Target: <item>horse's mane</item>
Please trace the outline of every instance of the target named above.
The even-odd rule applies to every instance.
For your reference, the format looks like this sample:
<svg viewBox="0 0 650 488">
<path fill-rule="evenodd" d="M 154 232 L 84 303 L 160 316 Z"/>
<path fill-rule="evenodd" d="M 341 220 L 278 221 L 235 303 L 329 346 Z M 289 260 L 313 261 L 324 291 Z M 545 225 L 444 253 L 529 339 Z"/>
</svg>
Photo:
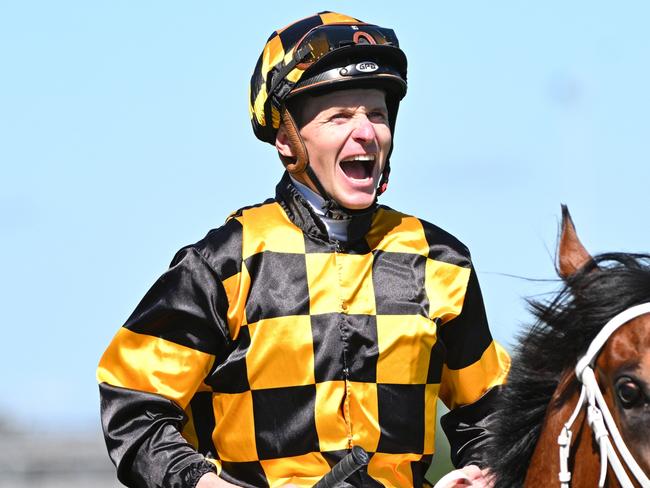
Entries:
<svg viewBox="0 0 650 488">
<path fill-rule="evenodd" d="M 554 298 L 545 301 L 529 300 L 529 308 L 537 320 L 527 332 L 519 334 L 507 386 L 503 390 L 496 412 L 491 420 L 492 440 L 486 450 L 487 462 L 496 477 L 498 487 L 518 487 L 523 485 L 528 467 L 541 430 L 547 407 L 562 375 L 568 368 L 574 368 L 578 358 L 585 353 L 588 346 L 598 332 L 613 316 L 634 305 L 650 301 L 650 254 L 607 253 L 597 256 L 588 264 L 566 280 L 561 290 Z"/>
</svg>

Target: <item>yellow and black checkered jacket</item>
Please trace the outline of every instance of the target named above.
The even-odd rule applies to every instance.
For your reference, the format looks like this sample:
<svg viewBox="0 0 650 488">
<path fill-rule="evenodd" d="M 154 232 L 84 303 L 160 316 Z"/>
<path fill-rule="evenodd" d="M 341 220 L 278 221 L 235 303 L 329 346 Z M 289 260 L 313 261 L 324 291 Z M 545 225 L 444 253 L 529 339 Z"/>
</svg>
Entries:
<svg viewBox="0 0 650 488">
<path fill-rule="evenodd" d="M 275 199 L 241 210 L 195 245 L 183 248 L 116 335 L 101 359 L 98 371 L 105 438 L 120 479 L 129 486 L 192 486 L 203 473 L 214 468 L 222 478 L 241 486 L 313 485 L 356 444 L 372 454 L 368 467 L 348 481 L 354 486 L 420 487 L 433 453 L 437 397 L 451 407 L 452 424 L 460 425 L 454 456 L 457 464 L 467 464 L 475 454 L 470 447 L 483 436 L 481 409 L 471 408 L 488 402 L 486 392 L 505 381 L 509 358 L 490 336 L 478 283 L 466 248 L 448 233 L 428 223 L 382 206 L 352 218 L 348 243 L 330 242 L 324 227 L 285 176 L 278 186 Z"/>
</svg>

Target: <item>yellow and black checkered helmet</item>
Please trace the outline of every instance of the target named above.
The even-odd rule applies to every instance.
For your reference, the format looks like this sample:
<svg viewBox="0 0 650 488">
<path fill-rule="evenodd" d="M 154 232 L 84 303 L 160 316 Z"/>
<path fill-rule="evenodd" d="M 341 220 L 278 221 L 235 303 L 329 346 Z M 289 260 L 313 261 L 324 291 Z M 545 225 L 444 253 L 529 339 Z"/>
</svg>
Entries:
<svg viewBox="0 0 650 488">
<path fill-rule="evenodd" d="M 284 103 L 288 98 L 307 91 L 328 90 L 337 85 L 380 88 L 386 91 L 390 126 L 394 127 L 398 104 L 406 93 L 407 61 L 393 30 L 362 22 L 357 19 L 335 12 L 322 12 L 314 16 L 303 19 L 275 32 L 270 36 L 258 61 L 251 79 L 249 109 L 254 132 L 258 139 L 274 144 Z"/>
</svg>

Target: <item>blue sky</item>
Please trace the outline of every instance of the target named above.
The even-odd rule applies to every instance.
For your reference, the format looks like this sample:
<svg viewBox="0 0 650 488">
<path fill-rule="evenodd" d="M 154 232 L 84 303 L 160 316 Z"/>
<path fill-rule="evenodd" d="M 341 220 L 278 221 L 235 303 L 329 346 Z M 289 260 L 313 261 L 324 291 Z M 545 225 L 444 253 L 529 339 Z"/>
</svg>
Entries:
<svg viewBox="0 0 650 488">
<path fill-rule="evenodd" d="M 400 109 L 389 190 L 381 202 L 441 225 L 470 246 L 478 270 L 494 335 L 508 346 L 527 315 L 523 297 L 551 292 L 556 284 L 509 277 L 551 279 L 561 201 L 569 205 L 583 242 L 593 253 L 613 250 L 650 251 L 650 227 L 645 223 L 648 208 L 650 81 L 648 20 L 650 8 L 646 2 L 471 2 L 293 1 L 264 3 L 189 1 L 21 2 L 0 4 L 0 250 L 5 260 L 0 293 L 3 337 L 0 358 L 0 410 L 24 425 L 55 430 L 97 428 L 98 407 L 95 368 L 104 347 L 179 247 L 202 237 L 210 228 L 219 226 L 232 210 L 270 197 L 282 170 L 273 148 L 253 138 L 247 108 L 248 79 L 270 31 L 321 10 L 334 10 L 395 29 L 409 58 L 409 92 Z"/>
</svg>

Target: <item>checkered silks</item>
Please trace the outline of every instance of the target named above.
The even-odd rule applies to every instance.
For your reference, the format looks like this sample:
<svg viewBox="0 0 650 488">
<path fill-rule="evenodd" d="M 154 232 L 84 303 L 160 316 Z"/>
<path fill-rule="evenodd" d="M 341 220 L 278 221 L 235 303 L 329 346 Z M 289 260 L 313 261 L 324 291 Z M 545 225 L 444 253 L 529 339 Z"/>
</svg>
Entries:
<svg viewBox="0 0 650 488">
<path fill-rule="evenodd" d="M 276 486 L 290 481 L 307 487 L 315 483 L 353 445 L 360 445 L 373 455 L 365 475 L 384 486 L 418 486 L 434 451 L 436 399 L 440 396 L 450 407 L 475 401 L 489 388 L 504 381 L 508 359 L 489 334 L 478 284 L 466 249 L 452 237 L 430 224 L 385 208 L 378 209 L 364 243 L 348 253 L 296 227 L 280 204 L 273 202 L 245 210 L 196 246 L 185 249 L 111 344 L 100 366 L 99 379 L 115 386 L 159 394 L 177 403 L 189 416 L 182 433 L 197 450 L 212 456 L 226 479 L 249 486 Z"/>
</svg>

